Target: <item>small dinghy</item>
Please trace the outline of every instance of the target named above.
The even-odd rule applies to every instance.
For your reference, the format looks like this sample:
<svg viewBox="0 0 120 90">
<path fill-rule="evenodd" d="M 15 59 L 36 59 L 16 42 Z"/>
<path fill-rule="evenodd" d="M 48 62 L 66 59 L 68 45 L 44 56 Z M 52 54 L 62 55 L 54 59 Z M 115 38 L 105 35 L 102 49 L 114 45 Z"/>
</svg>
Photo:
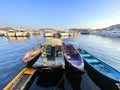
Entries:
<svg viewBox="0 0 120 90">
<path fill-rule="evenodd" d="M 3 90 L 29 90 L 30 87 L 34 80 L 35 76 L 35 71 L 37 70 L 30 68 L 24 68 L 16 77 L 7 84 Z"/>
<path fill-rule="evenodd" d="M 107 64 L 100 60 L 95 57 L 89 53 L 83 50 L 79 50 L 81 49 L 77 50 L 79 51 L 79 53 L 83 58 L 85 62 L 85 68 L 88 74 L 97 85 L 103 90 L 120 90 L 120 72 L 119 72 Z"/>
<path fill-rule="evenodd" d="M 27 52 L 24 56 L 22 60 L 24 63 L 28 63 L 32 61 L 37 59 L 40 55 L 42 50 L 44 47 L 45 46 L 40 45 L 36 45 L 33 49 Z"/>
<path fill-rule="evenodd" d="M 83 60 L 77 51 L 74 47 L 73 45 L 69 44 L 70 45 L 65 45 L 65 43 L 63 43 L 63 49 L 65 58 L 66 66 L 66 67 L 71 66 L 69 67 L 75 71 L 76 72 L 80 72 L 78 73 L 83 74 L 84 72 L 84 61 Z"/>
</svg>

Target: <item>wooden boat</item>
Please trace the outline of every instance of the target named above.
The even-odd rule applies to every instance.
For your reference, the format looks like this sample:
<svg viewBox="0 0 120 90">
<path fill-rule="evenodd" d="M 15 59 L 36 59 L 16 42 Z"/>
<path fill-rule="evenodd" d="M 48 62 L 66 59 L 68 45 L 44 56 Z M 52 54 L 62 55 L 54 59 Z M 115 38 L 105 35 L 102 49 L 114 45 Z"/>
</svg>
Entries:
<svg viewBox="0 0 120 90">
<path fill-rule="evenodd" d="M 11 82 L 10 80 L 10 84 L 9 82 L 3 90 L 28 90 L 29 89 L 31 85 L 33 80 L 34 80 L 35 76 L 35 70 L 30 68 L 27 68 L 23 69 Z"/>
<path fill-rule="evenodd" d="M 37 45 L 33 48 L 33 49 L 29 51 L 24 55 L 22 60 L 24 63 L 28 63 L 32 61 L 37 59 L 40 55 L 42 50 L 42 49 L 45 47 L 39 44 Z"/>
<path fill-rule="evenodd" d="M 88 74 L 97 85 L 103 90 L 119 90 L 120 88 L 120 72 L 119 72 L 107 64 L 100 60 L 95 57 L 89 53 L 83 50 L 79 50 L 80 55 L 82 56 L 85 62 L 85 69 L 86 69 Z"/>
<path fill-rule="evenodd" d="M 84 61 L 83 60 L 77 51 L 74 47 L 74 46 L 70 44 L 69 45 L 65 45 L 63 42 L 64 57 L 65 55 L 66 66 L 68 66 L 72 69 L 74 70 L 72 71 L 79 72 L 81 74 L 85 73 L 84 72 Z"/>
<path fill-rule="evenodd" d="M 50 69 L 55 69 L 59 68 L 64 69 L 64 59 L 62 47 L 62 41 L 59 39 L 48 39 L 50 40 L 46 41 L 44 50 L 43 51 L 41 54 L 41 55 L 33 65 L 34 68 L 42 68 L 42 70 L 45 69 L 46 70 L 47 69 L 52 70 Z"/>
</svg>

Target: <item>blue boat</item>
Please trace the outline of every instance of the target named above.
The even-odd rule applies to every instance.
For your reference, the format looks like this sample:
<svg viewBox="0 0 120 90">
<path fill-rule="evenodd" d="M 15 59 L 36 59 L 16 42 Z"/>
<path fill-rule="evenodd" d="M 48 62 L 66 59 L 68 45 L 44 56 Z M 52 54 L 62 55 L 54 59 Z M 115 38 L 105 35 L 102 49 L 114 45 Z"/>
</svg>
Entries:
<svg viewBox="0 0 120 90">
<path fill-rule="evenodd" d="M 85 68 L 88 74 L 93 81 L 103 90 L 120 90 L 120 72 L 119 72 L 107 64 L 100 60 L 95 57 L 86 51 L 79 49 L 78 51 L 81 56 L 83 57 L 85 64 Z"/>
</svg>

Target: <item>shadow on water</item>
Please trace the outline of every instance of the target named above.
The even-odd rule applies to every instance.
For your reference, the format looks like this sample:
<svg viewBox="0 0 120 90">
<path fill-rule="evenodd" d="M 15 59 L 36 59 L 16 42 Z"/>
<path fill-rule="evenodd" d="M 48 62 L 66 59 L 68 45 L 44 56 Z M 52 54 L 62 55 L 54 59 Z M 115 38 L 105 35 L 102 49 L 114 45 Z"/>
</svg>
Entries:
<svg viewBox="0 0 120 90">
<path fill-rule="evenodd" d="M 32 85 L 30 89 L 28 90 L 45 90 L 43 89 L 48 90 L 64 90 L 64 82 L 63 75 L 63 71 L 59 70 L 60 71 L 41 71 L 43 72 L 39 71 L 37 72 L 37 76 Z"/>
<path fill-rule="evenodd" d="M 75 73 L 72 71 L 65 70 L 65 74 L 68 81 L 72 88 L 72 90 L 81 90 L 81 87 L 80 86 L 82 78 L 80 74 L 76 73 Z"/>
<path fill-rule="evenodd" d="M 37 76 L 29 90 L 81 90 L 80 87 L 81 77 L 80 75 L 76 75 L 72 72 L 63 71 L 59 70 L 60 71 L 45 72 L 47 71 L 43 72 L 37 72 Z"/>
</svg>

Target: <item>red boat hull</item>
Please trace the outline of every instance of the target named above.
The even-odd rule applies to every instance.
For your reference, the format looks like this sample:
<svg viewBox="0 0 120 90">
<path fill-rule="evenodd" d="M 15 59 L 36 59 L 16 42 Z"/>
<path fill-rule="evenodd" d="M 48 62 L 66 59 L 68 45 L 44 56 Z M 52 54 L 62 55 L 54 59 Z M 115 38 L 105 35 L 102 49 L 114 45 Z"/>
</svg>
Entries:
<svg viewBox="0 0 120 90">
<path fill-rule="evenodd" d="M 31 61 L 35 59 L 33 58 L 35 58 L 39 55 L 34 55 L 36 56 L 32 56 L 29 58 L 24 58 L 23 56 L 23 62 L 26 63 L 30 62 Z"/>
<path fill-rule="evenodd" d="M 30 61 L 37 59 L 35 58 L 39 57 L 41 52 L 39 52 L 36 54 L 32 55 L 28 57 L 27 56 L 27 55 L 30 51 L 26 53 L 23 58 L 22 61 L 25 63 L 32 62 Z"/>
</svg>

